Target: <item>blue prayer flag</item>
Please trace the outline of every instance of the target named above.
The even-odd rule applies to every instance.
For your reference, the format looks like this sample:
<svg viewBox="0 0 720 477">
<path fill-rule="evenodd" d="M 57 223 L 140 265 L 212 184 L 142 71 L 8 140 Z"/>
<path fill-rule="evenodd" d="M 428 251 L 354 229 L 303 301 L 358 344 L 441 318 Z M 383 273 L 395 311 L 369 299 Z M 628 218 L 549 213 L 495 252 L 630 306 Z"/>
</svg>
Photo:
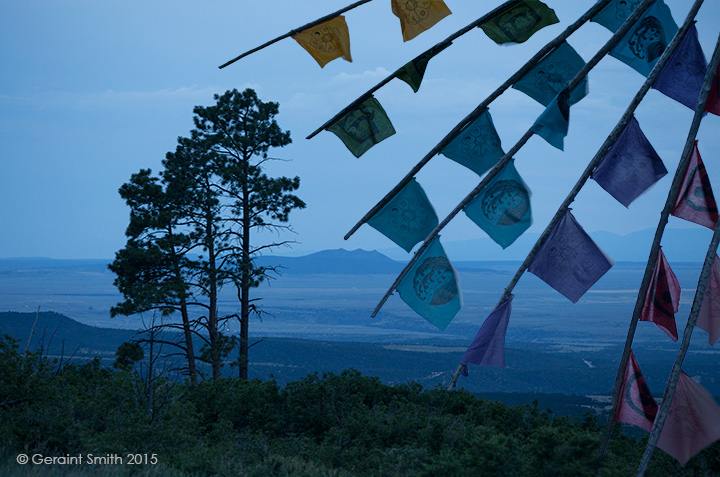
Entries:
<svg viewBox="0 0 720 477">
<path fill-rule="evenodd" d="M 516 83 L 511 87 L 523 92 L 543 105 L 548 106 L 555 96 L 564 89 L 568 82 L 581 70 L 585 63 L 581 56 L 566 42 L 562 42 L 558 47 L 548 54 Z M 586 76 L 571 93 L 568 104 L 573 105 L 588 94 L 588 81 Z"/>
<path fill-rule="evenodd" d="M 636 119 L 632 116 L 624 129 L 596 167 L 591 176 L 599 185 L 626 207 L 668 173 L 661 159 L 643 133 Z"/>
<path fill-rule="evenodd" d="M 707 62 L 698 40 L 696 27 L 693 23 L 674 51 L 666 64 L 655 81 L 652 87 L 694 111 L 697 104 L 707 68 Z"/>
<path fill-rule="evenodd" d="M 441 152 L 445 156 L 482 176 L 485 172 L 495 165 L 499 159 L 503 157 L 504 153 L 501 146 L 501 142 L 493 123 L 489 110 L 487 108 L 483 113 L 461 131 Z"/>
<path fill-rule="evenodd" d="M 447 257 L 442 246 L 439 241 L 439 237 L 435 237 L 400 282 L 397 289 L 402 299 L 416 312 L 438 328 L 445 329 L 460 309 L 462 304 L 457 273 Z"/>
<path fill-rule="evenodd" d="M 656 0 L 641 16 L 629 31 L 611 51 L 610 55 L 625 63 L 643 75 L 647 77 L 678 29 L 667 5 L 661 0 Z"/>
<path fill-rule="evenodd" d="M 592 18 L 591 21 L 599 24 L 605 27 L 612 32 L 616 32 L 625 21 L 637 7 L 641 2 L 641 0 L 613 0 Z"/>
<path fill-rule="evenodd" d="M 419 242 L 425 239 L 438 224 L 438 218 L 433 207 L 419 183 L 414 178 L 397 193 L 388 203 L 366 222 L 408 252 Z"/>
<path fill-rule="evenodd" d="M 561 150 L 564 150 L 564 139 L 568 132 L 569 126 L 569 96 L 566 89 L 558 94 L 546 108 L 531 127 L 531 131 L 543 138 L 551 145 Z"/>
<path fill-rule="evenodd" d="M 614 261 L 603 252 L 580 226 L 569 209 L 554 228 L 527 269 L 559 292 L 575 303 L 612 267 Z"/>
<path fill-rule="evenodd" d="M 465 214 L 503 248 L 510 246 L 532 223 L 530 200 L 531 192 L 518 173 L 514 165 L 513 158 L 480 192 L 464 209 Z"/>
<path fill-rule="evenodd" d="M 514 295 L 510 295 L 510 297 L 493 311 L 485 321 L 476 335 L 472 343 L 461 359 L 460 363 L 464 365 L 473 364 L 472 365 L 505 367 L 505 357 L 504 353 L 505 337 L 511 311 L 511 306 Z M 467 370 L 463 374 L 467 376 Z"/>
</svg>

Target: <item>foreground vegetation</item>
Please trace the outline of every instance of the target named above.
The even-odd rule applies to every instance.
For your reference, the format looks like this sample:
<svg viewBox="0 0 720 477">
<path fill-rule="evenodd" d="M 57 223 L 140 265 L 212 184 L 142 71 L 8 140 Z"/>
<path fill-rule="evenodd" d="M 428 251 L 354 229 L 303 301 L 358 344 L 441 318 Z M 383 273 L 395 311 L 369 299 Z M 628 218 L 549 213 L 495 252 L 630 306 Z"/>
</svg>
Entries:
<svg viewBox="0 0 720 477">
<path fill-rule="evenodd" d="M 82 365 L 64 365 L 46 360 L 38 353 L 22 354 L 10 337 L 0 339 L 0 475 L 259 475 L 335 475 L 409 475 L 574 476 L 633 475 L 644 449 L 644 442 L 621 434 L 615 437 L 604 460 L 595 459 L 603 430 L 591 414 L 575 419 L 555 416 L 534 406 L 508 407 L 500 403 L 480 399 L 463 390 L 448 393 L 439 389 L 425 390 L 417 383 L 389 386 L 351 370 L 339 374 L 310 375 L 281 388 L 274 382 L 223 379 L 202 382 L 195 387 L 131 370 L 105 369 L 96 361 Z M 125 465 L 20 465 L 15 462 L 18 454 L 50 456 L 156 454 L 157 464 Z M 683 468 L 661 451 L 656 452 L 648 475 L 720 475 L 720 447 L 716 442 Z"/>
</svg>

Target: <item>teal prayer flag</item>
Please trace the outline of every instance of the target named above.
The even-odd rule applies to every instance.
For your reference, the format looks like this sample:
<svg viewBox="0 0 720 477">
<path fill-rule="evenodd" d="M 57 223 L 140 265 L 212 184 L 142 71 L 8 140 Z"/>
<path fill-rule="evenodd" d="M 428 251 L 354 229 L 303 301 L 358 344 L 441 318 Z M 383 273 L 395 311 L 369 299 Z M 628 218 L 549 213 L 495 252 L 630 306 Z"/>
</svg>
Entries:
<svg viewBox="0 0 720 477">
<path fill-rule="evenodd" d="M 511 87 L 523 92 L 543 105 L 548 106 L 553 99 L 582 68 L 586 63 L 579 54 L 566 42 L 562 42 L 558 47 L 544 57 L 534 67 Z M 574 104 L 588 94 L 588 82 L 586 76 L 571 93 L 569 101 L 570 105 Z"/>
<path fill-rule="evenodd" d="M 615 33 L 643 0 L 613 0 L 592 18 L 591 21 L 599 24 L 605 27 L 612 32 Z"/>
<path fill-rule="evenodd" d="M 432 324 L 441 329 L 445 329 L 460 309 L 462 304 L 457 273 L 447 257 L 438 236 L 430 243 L 400 282 L 397 289 L 402 299 L 416 312 Z"/>
<path fill-rule="evenodd" d="M 446 157 L 470 169 L 481 176 L 488 170 L 495 165 L 500 158 L 504 156 L 500 140 L 488 109 L 486 109 L 483 113 L 461 131 L 441 152 Z"/>
<path fill-rule="evenodd" d="M 399 79 L 405 82 L 416 92 L 419 90 L 428 63 L 434 56 L 448 47 L 452 44 L 450 41 L 439 46 L 436 46 L 407 63 L 396 71 L 394 75 Z"/>
<path fill-rule="evenodd" d="M 568 94 L 566 90 L 558 94 L 546 108 L 530 129 L 536 134 L 543 138 L 551 145 L 561 150 L 564 150 L 564 137 L 567 135 L 569 126 L 569 113 Z"/>
<path fill-rule="evenodd" d="M 610 55 L 625 63 L 643 75 L 647 77 L 678 29 L 669 9 L 662 0 L 656 0 L 641 16 L 629 31 L 611 51 Z"/>
<path fill-rule="evenodd" d="M 410 182 L 401 189 L 390 201 L 368 220 L 368 224 L 380 232 L 408 252 L 419 242 L 424 240 L 438 224 L 438 218 L 434 209 L 422 188 L 413 177 Z"/>
<path fill-rule="evenodd" d="M 504 249 L 509 246 L 531 226 L 532 220 L 530 201 L 531 192 L 518 173 L 514 165 L 513 158 L 481 191 L 464 209 L 465 214 L 492 238 L 497 243 Z"/>
<path fill-rule="evenodd" d="M 511 43 L 522 43 L 526 41 L 535 33 L 545 27 L 559 22 L 555 12 L 544 3 L 538 0 L 518 0 L 501 10 L 483 22 L 480 26 L 488 37 L 498 44 Z"/>
<path fill-rule="evenodd" d="M 337 135 L 351 152 L 358 158 L 374 145 L 395 134 L 395 130 L 386 113 L 375 97 L 371 96 L 353 108 L 326 129 Z"/>
</svg>

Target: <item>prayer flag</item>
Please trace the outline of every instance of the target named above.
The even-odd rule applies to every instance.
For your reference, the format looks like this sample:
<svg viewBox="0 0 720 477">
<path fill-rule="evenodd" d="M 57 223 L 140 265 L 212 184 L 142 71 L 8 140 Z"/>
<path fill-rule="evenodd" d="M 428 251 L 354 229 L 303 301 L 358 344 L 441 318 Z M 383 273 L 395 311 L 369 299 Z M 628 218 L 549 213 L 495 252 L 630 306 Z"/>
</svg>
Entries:
<svg viewBox="0 0 720 477">
<path fill-rule="evenodd" d="M 483 113 L 461 131 L 441 152 L 445 156 L 482 176 L 485 172 L 495 165 L 504 154 L 501 146 L 501 142 L 493 123 L 489 110 L 487 108 Z"/>
<path fill-rule="evenodd" d="M 430 59 L 451 45 L 451 41 L 434 47 L 407 63 L 396 71 L 394 75 L 399 79 L 405 82 L 416 92 L 419 90 L 428 62 L 429 64 Z"/>
<path fill-rule="evenodd" d="M 511 87 L 523 92 L 543 105 L 548 106 L 555 96 L 562 91 L 570 80 L 581 70 L 585 63 L 581 56 L 566 42 L 562 42 L 559 46 L 548 54 L 516 83 Z M 573 91 L 569 98 L 569 105 L 574 104 L 588 94 L 588 82 L 586 76 Z"/>
<path fill-rule="evenodd" d="M 720 408 L 708 391 L 698 383 L 681 370 L 666 420 L 656 446 L 661 449 L 677 460 L 681 465 L 685 465 L 693 456 L 709 445 L 720 439 Z"/>
<path fill-rule="evenodd" d="M 714 346 L 720 336 L 720 260 L 716 254 L 697 320 L 695 325 L 709 333 L 708 341 L 711 346 Z"/>
<path fill-rule="evenodd" d="M 715 75 L 707 101 L 705 111 L 720 116 L 720 63 L 717 68 Z"/>
<path fill-rule="evenodd" d="M 484 366 L 488 366 L 505 367 L 505 355 L 504 353 L 505 337 L 511 311 L 511 304 L 514 296 L 510 294 L 510 297 L 493 311 L 487 318 L 476 335 L 473 341 L 461 359 L 460 363 L 467 366 L 469 364 Z M 467 370 L 463 374 L 467 376 Z"/>
<path fill-rule="evenodd" d="M 660 179 L 666 175 L 667 171 L 661 159 L 643 133 L 637 121 L 633 115 L 629 120 L 624 129 L 593 171 L 591 177 L 604 189 L 622 204 L 627 207 L 638 197 L 646 191 Z"/>
<path fill-rule="evenodd" d="M 531 127 L 531 131 L 543 138 L 551 145 L 561 150 L 564 150 L 564 137 L 567 135 L 569 127 L 569 96 L 566 90 L 562 90 L 552 101 Z"/>
<path fill-rule="evenodd" d="M 438 224 L 438 219 L 435 211 L 419 183 L 414 178 L 401 189 L 390 201 L 368 220 L 368 224 L 380 232 L 408 252 L 419 242 L 425 239 Z"/>
<path fill-rule="evenodd" d="M 395 134 L 395 130 L 386 113 L 380 104 L 374 97 L 371 96 L 353 108 L 326 129 L 337 135 L 351 152 L 358 158 L 374 145 Z"/>
<path fill-rule="evenodd" d="M 457 273 L 447 257 L 439 240 L 436 236 L 403 278 L 397 287 L 401 297 L 413 310 L 438 328 L 445 329 L 460 309 L 462 304 Z"/>
<path fill-rule="evenodd" d="M 404 41 L 408 41 L 425 31 L 429 29 L 441 20 L 452 13 L 447 6 L 442 0 L 391 0 L 392 11 L 400 20 L 403 38 Z"/>
<path fill-rule="evenodd" d="M 703 52 L 698 40 L 696 27 L 693 23 L 674 51 L 652 86 L 664 94 L 695 111 L 707 68 L 707 63 Z"/>
<path fill-rule="evenodd" d="M 582 228 L 568 209 L 562 218 L 555 226 L 527 269 L 575 303 L 612 267 L 615 262 L 601 250 Z"/>
<path fill-rule="evenodd" d="M 531 192 L 518 173 L 514 165 L 513 158 L 480 192 L 464 209 L 465 214 L 503 248 L 510 246 L 532 223 L 530 200 Z"/>
<path fill-rule="evenodd" d="M 625 63 L 643 75 L 647 77 L 678 29 L 666 4 L 661 0 L 656 0 L 641 16 L 630 30 L 610 52 L 610 55 Z"/>
<path fill-rule="evenodd" d="M 329 20 L 302 31 L 292 36 L 317 62 L 323 68 L 328 62 L 341 57 L 347 61 L 352 62 L 350 51 L 349 31 L 344 16 L 340 15 Z"/>
<path fill-rule="evenodd" d="M 605 27 L 612 32 L 615 33 L 641 2 L 641 0 L 613 0 L 590 20 Z"/>
<path fill-rule="evenodd" d="M 718 211 L 717 206 L 706 170 L 697 147 L 697 141 L 695 141 L 694 149 L 686 170 L 684 179 L 671 214 L 678 217 L 714 230 L 718 217 Z"/>
<path fill-rule="evenodd" d="M 538 0 L 518 0 L 512 4 L 498 12 L 484 22 L 480 26 L 488 37 L 498 44 L 513 43 L 522 43 L 529 39 L 534 33 L 545 27 L 559 22 L 555 12 L 544 3 Z"/>
<path fill-rule="evenodd" d="M 651 282 L 647 291 L 639 320 L 653 322 L 676 342 L 678 337 L 674 314 L 678 311 L 681 292 L 679 283 L 664 254 L 660 248 Z"/>
<path fill-rule="evenodd" d="M 652 394 L 642 373 L 632 350 L 626 368 L 620 393 L 617 411 L 614 418 L 614 422 L 621 422 L 634 425 L 650 432 L 652 428 L 658 409 L 658 405 Z"/>
</svg>

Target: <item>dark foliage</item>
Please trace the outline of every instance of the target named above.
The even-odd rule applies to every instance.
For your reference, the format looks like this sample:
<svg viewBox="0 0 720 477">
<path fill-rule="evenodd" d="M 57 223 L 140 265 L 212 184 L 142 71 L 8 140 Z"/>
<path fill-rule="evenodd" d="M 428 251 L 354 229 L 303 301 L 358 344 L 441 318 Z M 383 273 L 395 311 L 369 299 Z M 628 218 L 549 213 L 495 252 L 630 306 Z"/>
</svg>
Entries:
<svg viewBox="0 0 720 477">
<path fill-rule="evenodd" d="M 159 466 L 134 471 L 178 475 L 385 475 L 600 476 L 633 475 L 644 450 L 645 439 L 635 439 L 620 433 L 615 436 L 603 461 L 595 458 L 603 432 L 595 417 L 588 414 L 580 418 L 553 417 L 534 406 L 507 407 L 501 403 L 480 399 L 463 390 L 448 393 L 440 389 L 425 390 L 417 383 L 389 386 L 350 369 L 338 374 L 309 375 L 282 388 L 274 382 L 222 378 L 193 386 L 154 379 L 155 400 L 149 410 L 136 374 L 129 371 L 107 369 L 94 362 L 60 368 L 34 352 L 22 357 L 14 340 L 7 338 L 0 339 L 0 457 L 0 475 L 12 475 L 20 470 L 14 459 L 18 452 L 51 456 L 84 453 L 157 453 Z M 692 459 L 684 469 L 660 450 L 655 453 L 648 475 L 718 475 L 720 471 L 720 444 L 716 443 Z M 91 475 L 102 468 L 73 468 L 73 475 Z M 54 468 L 58 475 L 69 468 Z"/>
</svg>

